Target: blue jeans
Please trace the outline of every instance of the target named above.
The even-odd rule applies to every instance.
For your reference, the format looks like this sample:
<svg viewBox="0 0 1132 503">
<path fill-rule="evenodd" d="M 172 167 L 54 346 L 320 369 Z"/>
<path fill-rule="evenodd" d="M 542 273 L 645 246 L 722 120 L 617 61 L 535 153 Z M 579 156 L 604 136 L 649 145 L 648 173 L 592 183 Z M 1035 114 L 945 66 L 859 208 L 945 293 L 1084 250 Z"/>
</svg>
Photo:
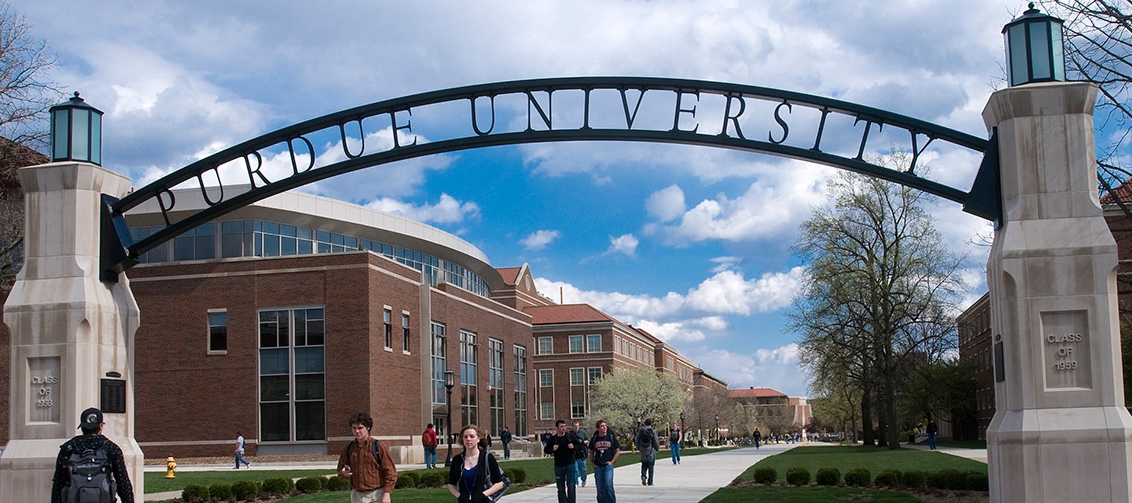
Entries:
<svg viewBox="0 0 1132 503">
<path fill-rule="evenodd" d="M 594 466 L 594 476 L 597 493 L 597 503 L 616 503 L 616 498 L 613 483 L 613 473 L 614 467 L 611 463 L 604 466 Z"/>
<path fill-rule="evenodd" d="M 928 441 L 929 449 L 931 450 L 935 450 L 936 448 L 936 433 L 932 433 L 928 435 Z"/>
<path fill-rule="evenodd" d="M 424 446 L 425 453 L 425 457 L 426 467 L 432 468 L 436 466 L 437 460 L 437 447 L 433 446 Z"/>
<path fill-rule="evenodd" d="M 651 486 L 653 483 L 655 460 L 655 453 L 650 455 L 641 454 L 641 476 L 642 480 L 647 479 L 647 484 Z"/>
<path fill-rule="evenodd" d="M 554 470 L 558 500 L 559 503 L 576 503 L 576 482 L 577 476 L 576 474 L 575 463 L 564 466 L 555 465 Z"/>
<path fill-rule="evenodd" d="M 503 443 L 503 447 L 504 457 L 505 461 L 510 459 L 510 442 L 505 442 L 507 443 Z"/>
<path fill-rule="evenodd" d="M 674 465 L 679 463 L 680 459 L 680 453 L 681 447 L 679 442 L 673 442 L 669 445 L 671 445 L 671 453 L 672 461 Z"/>
<path fill-rule="evenodd" d="M 235 468 L 239 468 L 241 463 L 247 466 L 251 465 L 243 457 L 243 451 L 236 451 L 235 456 Z"/>
<path fill-rule="evenodd" d="M 588 471 L 587 466 L 587 458 L 583 458 L 575 460 L 575 469 L 578 477 L 581 481 L 581 485 L 585 485 L 587 478 Z"/>
</svg>

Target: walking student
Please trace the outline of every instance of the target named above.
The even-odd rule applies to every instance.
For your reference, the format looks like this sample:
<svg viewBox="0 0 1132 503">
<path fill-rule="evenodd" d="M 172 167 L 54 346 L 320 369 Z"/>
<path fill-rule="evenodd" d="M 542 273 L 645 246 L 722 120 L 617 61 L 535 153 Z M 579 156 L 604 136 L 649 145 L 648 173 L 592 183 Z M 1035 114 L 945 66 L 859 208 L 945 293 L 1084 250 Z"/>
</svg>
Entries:
<svg viewBox="0 0 1132 503">
<path fill-rule="evenodd" d="M 392 491 L 395 487 L 397 480 L 396 468 L 386 445 L 370 435 L 374 424 L 372 418 L 366 411 L 353 414 L 348 422 L 355 440 L 347 444 L 340 456 L 337 467 L 338 478 L 350 480 L 351 491 L 350 496 L 351 503 L 390 503 Z"/>
<path fill-rule="evenodd" d="M 489 501 L 491 496 L 504 489 L 503 474 L 494 455 L 489 452 L 486 438 L 480 438 L 478 428 L 474 425 L 466 425 L 459 434 L 465 451 L 453 457 L 449 470 L 447 489 L 456 498 L 458 503 L 484 503 Z"/>
<path fill-rule="evenodd" d="M 587 475 L 588 470 L 586 461 L 588 457 L 588 441 L 589 437 L 587 432 L 581 427 L 580 422 L 575 421 L 573 425 L 575 434 L 583 445 L 577 447 L 576 464 L 576 471 L 579 478 L 581 487 L 586 487 Z"/>
<path fill-rule="evenodd" d="M 504 426 L 503 430 L 500 435 L 500 439 L 503 446 L 504 457 L 505 461 L 510 459 L 510 443 L 512 439 L 512 435 L 507 426 Z"/>
<path fill-rule="evenodd" d="M 635 437 L 637 446 L 640 452 L 641 474 L 641 481 L 642 485 L 652 486 L 654 481 L 654 469 L 656 453 L 659 449 L 659 439 L 652 427 L 652 419 L 646 419 L 644 425 L 640 427 Z"/>
<path fill-rule="evenodd" d="M 57 457 L 51 491 L 51 503 L 59 503 L 76 500 L 80 491 L 84 494 L 99 492 L 101 501 L 114 501 L 115 491 L 122 503 L 134 503 L 134 493 L 121 448 L 102 434 L 104 424 L 102 412 L 96 408 L 87 408 L 80 416 L 81 435 L 72 438 L 61 446 Z M 69 466 L 80 457 L 89 462 L 74 463 L 74 471 Z M 99 461 L 101 466 L 92 463 Z M 82 475 L 86 472 L 92 476 Z M 85 455 L 93 452 L 92 456 Z"/>
<path fill-rule="evenodd" d="M 245 440 L 240 431 L 238 431 L 237 434 L 235 454 L 235 469 L 239 469 L 241 462 L 247 467 L 250 468 L 250 463 L 245 460 L 243 456 L 245 449 Z"/>
<path fill-rule="evenodd" d="M 588 447 L 592 454 L 594 470 L 594 476 L 598 503 L 617 503 L 613 484 L 613 475 L 614 465 L 620 453 L 620 445 L 614 433 L 609 430 L 606 419 L 601 419 L 596 424 L 596 432 L 590 440 Z"/>
<path fill-rule="evenodd" d="M 437 458 L 438 437 L 436 432 L 432 423 L 428 423 L 422 435 L 422 443 L 424 447 L 425 454 L 426 468 L 436 468 Z"/>
<path fill-rule="evenodd" d="M 558 503 L 576 503 L 576 448 L 581 443 L 573 431 L 568 431 L 564 420 L 558 419 L 555 424 L 556 434 L 551 436 L 543 452 L 552 455 L 554 459 L 554 470 L 558 499 Z"/>
<path fill-rule="evenodd" d="M 671 452 L 672 463 L 676 465 L 680 463 L 680 453 L 681 449 L 682 433 L 679 427 L 673 427 L 670 432 L 669 441 Z"/>
</svg>

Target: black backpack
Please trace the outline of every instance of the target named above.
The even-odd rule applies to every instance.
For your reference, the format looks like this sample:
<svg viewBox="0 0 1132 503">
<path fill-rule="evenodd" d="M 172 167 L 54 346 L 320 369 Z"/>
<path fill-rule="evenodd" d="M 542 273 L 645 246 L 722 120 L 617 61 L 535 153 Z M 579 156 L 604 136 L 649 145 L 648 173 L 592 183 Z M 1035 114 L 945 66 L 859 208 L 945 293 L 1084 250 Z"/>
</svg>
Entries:
<svg viewBox="0 0 1132 503">
<path fill-rule="evenodd" d="M 113 503 L 116 492 L 116 483 L 113 479 L 107 447 L 109 440 L 105 440 L 96 448 L 72 453 L 67 462 L 69 474 L 69 484 L 63 492 L 63 503 Z"/>
<path fill-rule="evenodd" d="M 373 438 L 371 444 L 374 457 L 379 467 L 382 466 L 382 461 L 378 446 L 380 442 L 377 438 Z M 346 458 L 349 459 L 352 453 L 352 451 L 357 442 L 352 441 L 348 444 L 346 454 Z"/>
</svg>

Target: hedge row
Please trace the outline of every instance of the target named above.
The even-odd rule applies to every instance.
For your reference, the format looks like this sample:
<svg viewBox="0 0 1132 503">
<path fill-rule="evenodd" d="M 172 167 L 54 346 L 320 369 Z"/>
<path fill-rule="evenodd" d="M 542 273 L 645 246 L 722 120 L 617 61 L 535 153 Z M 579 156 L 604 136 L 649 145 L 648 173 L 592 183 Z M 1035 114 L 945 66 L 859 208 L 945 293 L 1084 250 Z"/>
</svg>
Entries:
<svg viewBox="0 0 1132 503">
<path fill-rule="evenodd" d="M 947 469 L 932 473 L 914 470 L 902 472 L 897 470 L 886 470 L 879 473 L 874 479 L 867 469 L 857 468 L 847 471 L 843 476 L 837 468 L 818 468 L 815 479 L 818 486 L 835 486 L 842 485 L 856 487 L 901 488 L 915 489 L 922 488 L 983 491 L 989 490 L 988 475 L 973 471 L 961 472 L 957 470 Z M 791 485 L 800 486 L 809 484 L 811 477 L 810 471 L 802 467 L 794 467 L 787 470 L 786 482 Z M 776 469 L 767 467 L 755 468 L 753 479 L 756 483 L 767 485 L 775 483 L 778 478 Z"/>
<path fill-rule="evenodd" d="M 349 489 L 349 482 L 333 477 L 306 477 L 295 482 L 285 478 L 269 478 L 260 483 L 252 481 L 241 481 L 231 484 L 215 484 L 208 486 L 193 484 L 186 485 L 182 492 L 181 500 L 187 503 L 196 502 L 228 501 L 234 497 L 236 501 L 254 501 L 259 495 L 270 496 L 292 495 L 298 493 L 311 493 Z M 398 474 L 397 488 L 442 488 L 447 482 L 446 473 L 435 471 L 425 472 L 403 472 Z M 504 472 L 514 484 L 526 481 L 526 472 L 521 468 L 504 468 Z"/>
</svg>

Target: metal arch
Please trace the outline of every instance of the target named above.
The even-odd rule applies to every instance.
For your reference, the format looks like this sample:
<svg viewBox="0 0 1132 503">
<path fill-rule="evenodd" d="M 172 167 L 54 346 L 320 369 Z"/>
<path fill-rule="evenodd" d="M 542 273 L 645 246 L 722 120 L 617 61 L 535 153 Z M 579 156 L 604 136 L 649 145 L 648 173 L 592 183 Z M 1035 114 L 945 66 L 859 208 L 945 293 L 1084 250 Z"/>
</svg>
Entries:
<svg viewBox="0 0 1132 503">
<path fill-rule="evenodd" d="M 412 158 L 484 147 L 558 141 L 638 141 L 706 146 L 773 154 L 837 167 L 909 186 L 963 204 L 965 211 L 994 221 L 1000 218 L 999 194 L 988 183 L 997 181 L 997 156 L 992 141 L 884 110 L 818 96 L 755 86 L 681 79 L 638 77 L 573 77 L 502 82 L 454 88 L 376 102 L 311 119 L 238 144 L 186 166 L 116 201 L 111 198 L 104 200 L 103 242 L 113 243 L 103 254 L 103 278 L 110 278 L 133 265 L 138 255 L 188 230 L 251 203 L 306 184 L 356 170 Z M 252 190 L 213 202 L 205 195 L 209 207 L 173 223 L 167 215 L 176 208 L 170 190 L 195 178 L 203 191 L 205 174 L 226 164 L 243 160 Z M 935 140 L 985 154 L 978 176 L 970 192 L 916 176 L 914 170 L 917 157 Z M 411 116 L 414 108 L 469 100 L 471 134 L 424 143 L 399 144 L 398 131 L 412 131 Z M 873 126 L 880 132 L 887 125 L 909 132 L 913 165 L 904 172 L 869 163 L 861 157 Z M 828 116 L 837 114 L 865 124 L 857 157 L 848 157 L 823 151 L 820 145 Z M 681 116 L 699 124 L 694 105 L 680 105 L 684 96 L 691 96 L 698 102 L 701 94 L 723 96 L 726 106 L 719 135 L 681 128 Z M 633 129 L 646 92 L 665 91 L 676 97 L 671 128 Z M 747 99 L 774 103 L 773 125 L 781 128 L 779 141 L 769 132 L 766 141 L 744 137 L 738 121 L 746 109 Z M 154 199 L 165 216 L 165 228 L 134 244 L 122 217 L 127 210 Z M 807 107 L 821 113 L 812 148 L 786 144 L 791 125 L 779 114 L 783 106 L 792 111 L 793 106 Z M 590 126 L 590 96 L 592 91 L 617 91 L 624 106 L 624 128 Z M 527 96 L 527 129 L 496 133 L 495 98 L 507 95 Z M 581 91 L 585 98 L 582 127 L 554 128 L 553 93 L 561 91 Z M 316 151 L 307 136 L 336 128 L 341 136 L 345 160 L 315 168 Z M 378 116 L 388 116 L 394 148 L 366 154 L 362 121 Z M 257 170 L 262 168 L 262 150 L 282 146 L 291 153 L 293 173 L 279 180 L 270 180 Z M 477 98 L 490 99 L 491 125 L 485 131 L 477 122 Z M 346 125 L 356 122 L 363 141 L 359 152 L 352 152 L 347 144 Z M 309 166 L 299 166 L 294 149 L 299 142 L 310 152 Z M 637 91 L 635 107 L 631 112 L 628 91 Z M 545 111 L 534 93 L 546 94 Z M 398 113 L 411 117 L 407 124 L 398 122 Z M 252 159 L 260 163 L 253 171 Z M 732 115 L 733 102 L 738 110 Z"/>
</svg>

